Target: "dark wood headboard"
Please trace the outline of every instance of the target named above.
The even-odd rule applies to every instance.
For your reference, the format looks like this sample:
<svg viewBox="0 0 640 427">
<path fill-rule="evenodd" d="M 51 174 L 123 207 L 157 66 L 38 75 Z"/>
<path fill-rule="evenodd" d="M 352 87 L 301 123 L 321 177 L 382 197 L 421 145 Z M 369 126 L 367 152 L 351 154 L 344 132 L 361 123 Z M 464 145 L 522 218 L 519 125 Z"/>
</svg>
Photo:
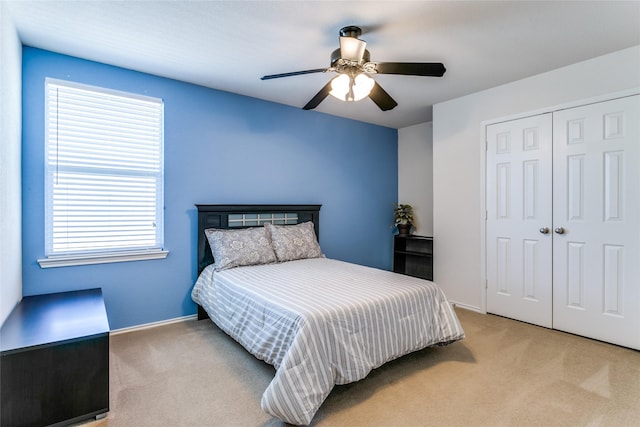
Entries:
<svg viewBox="0 0 640 427">
<path fill-rule="evenodd" d="M 198 276 L 205 267 L 213 262 L 213 257 L 205 235 L 204 230 L 211 228 L 226 229 L 230 228 L 228 219 L 230 214 L 269 214 L 288 213 L 297 215 L 297 223 L 311 221 L 314 223 L 316 235 L 319 241 L 319 212 L 322 205 L 224 205 L 196 204 L 198 214 L 197 245 L 198 243 L 197 254 Z"/>
</svg>

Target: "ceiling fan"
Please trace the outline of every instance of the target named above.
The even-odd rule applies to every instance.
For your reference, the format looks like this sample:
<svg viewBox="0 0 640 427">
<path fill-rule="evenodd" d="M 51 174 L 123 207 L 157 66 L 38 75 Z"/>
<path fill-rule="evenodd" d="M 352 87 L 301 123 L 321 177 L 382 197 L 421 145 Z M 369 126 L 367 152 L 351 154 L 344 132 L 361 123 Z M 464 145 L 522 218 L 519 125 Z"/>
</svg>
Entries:
<svg viewBox="0 0 640 427">
<path fill-rule="evenodd" d="M 362 32 L 361 28 L 354 26 L 347 26 L 340 29 L 340 47 L 332 52 L 330 67 L 263 76 L 260 80 L 265 80 L 307 74 L 332 71 L 340 74 L 325 85 L 302 109 L 306 110 L 315 109 L 329 94 L 343 101 L 357 101 L 368 96 L 381 110 L 386 111 L 395 108 L 398 104 L 380 85 L 371 78 L 368 74 L 387 74 L 442 77 L 446 70 L 442 63 L 373 62 L 370 61 L 370 54 L 366 47 L 366 41 L 358 39 Z"/>
</svg>

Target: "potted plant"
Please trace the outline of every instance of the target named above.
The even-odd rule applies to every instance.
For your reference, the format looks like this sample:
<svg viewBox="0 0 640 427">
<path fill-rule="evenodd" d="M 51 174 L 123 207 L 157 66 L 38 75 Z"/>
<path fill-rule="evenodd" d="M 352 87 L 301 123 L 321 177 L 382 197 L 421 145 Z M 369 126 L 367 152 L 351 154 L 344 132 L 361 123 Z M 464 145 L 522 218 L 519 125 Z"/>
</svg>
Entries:
<svg viewBox="0 0 640 427">
<path fill-rule="evenodd" d="M 400 235 L 409 235 L 414 222 L 413 209 L 411 205 L 407 204 L 394 204 L 394 224 L 397 228 Z"/>
</svg>

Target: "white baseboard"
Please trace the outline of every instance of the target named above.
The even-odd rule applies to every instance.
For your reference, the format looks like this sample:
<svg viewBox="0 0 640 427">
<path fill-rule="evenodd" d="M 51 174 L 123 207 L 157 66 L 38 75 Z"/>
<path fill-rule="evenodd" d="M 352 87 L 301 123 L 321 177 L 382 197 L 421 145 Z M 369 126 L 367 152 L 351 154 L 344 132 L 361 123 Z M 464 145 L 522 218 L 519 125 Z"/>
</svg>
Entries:
<svg viewBox="0 0 640 427">
<path fill-rule="evenodd" d="M 112 330 L 110 332 L 111 335 L 116 335 L 153 328 L 181 322 L 197 320 L 197 314 L 190 315 L 176 318 L 134 326 Z M 473 311 L 484 314 L 487 314 L 478 307 L 460 303 L 454 301 L 450 301 L 451 304 L 457 307 Z"/>
<path fill-rule="evenodd" d="M 450 300 L 450 303 L 455 306 L 464 309 L 476 312 L 483 314 L 487 313 L 478 307 L 466 304 L 453 301 Z"/>
<path fill-rule="evenodd" d="M 186 321 L 197 320 L 197 314 L 192 314 L 194 315 L 190 315 L 171 319 L 155 322 L 123 328 L 118 329 L 110 331 L 110 335 L 116 335 L 153 328 Z"/>
</svg>

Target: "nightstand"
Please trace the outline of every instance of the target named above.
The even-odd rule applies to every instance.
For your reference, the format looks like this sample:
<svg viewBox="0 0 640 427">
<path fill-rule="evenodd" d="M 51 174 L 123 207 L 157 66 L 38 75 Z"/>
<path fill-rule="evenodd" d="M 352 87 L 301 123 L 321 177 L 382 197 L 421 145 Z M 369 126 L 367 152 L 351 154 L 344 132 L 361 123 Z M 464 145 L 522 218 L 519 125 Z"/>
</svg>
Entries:
<svg viewBox="0 0 640 427">
<path fill-rule="evenodd" d="M 394 272 L 417 277 L 429 280 L 433 280 L 433 238 L 424 236 L 412 235 L 396 235 L 394 238 Z"/>
</svg>

